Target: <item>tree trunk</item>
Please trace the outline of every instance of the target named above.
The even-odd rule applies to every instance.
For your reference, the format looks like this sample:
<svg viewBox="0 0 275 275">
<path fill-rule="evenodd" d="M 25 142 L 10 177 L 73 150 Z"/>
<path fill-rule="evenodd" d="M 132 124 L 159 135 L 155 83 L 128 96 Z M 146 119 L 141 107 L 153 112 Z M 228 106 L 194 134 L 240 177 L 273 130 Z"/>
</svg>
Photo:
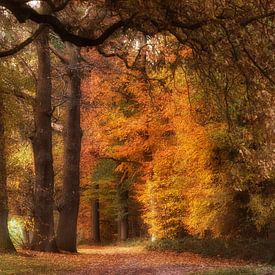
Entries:
<svg viewBox="0 0 275 275">
<path fill-rule="evenodd" d="M 93 243 L 97 244 L 100 243 L 100 211 L 99 199 L 98 198 L 94 198 L 91 203 L 92 213 L 92 239 Z M 96 192 L 99 188 L 99 186 L 97 183 L 95 186 L 95 190 Z"/>
<path fill-rule="evenodd" d="M 118 186 L 118 200 L 119 204 L 118 219 L 118 240 L 121 241 L 126 241 L 128 237 L 128 200 L 129 194 L 128 189 L 125 185 L 125 181 L 127 178 L 127 171 L 125 171 Z"/>
<path fill-rule="evenodd" d="M 5 152 L 5 135 L 4 130 L 3 105 L 3 101 L 1 93 L 0 96 L 0 253 L 3 252 L 13 252 L 16 250 L 15 249 L 9 235 L 8 228 L 8 204 L 7 183 L 6 167 Z"/>
<path fill-rule="evenodd" d="M 28 248 L 27 249 L 31 247 L 30 244 L 30 240 L 31 240 L 30 236 L 30 232 L 28 228 L 26 227 L 28 226 L 24 226 L 23 230 L 22 228 L 23 238 L 23 242 L 24 248 Z"/>
<path fill-rule="evenodd" d="M 128 189 L 127 191 L 123 191 L 123 193 L 119 195 L 121 196 L 120 199 L 120 210 L 118 222 L 119 224 L 119 241 L 126 241 L 128 238 L 129 225 L 128 224 Z"/>
<path fill-rule="evenodd" d="M 52 86 L 51 81 L 51 68 L 49 46 L 48 38 L 49 30 L 45 29 L 39 36 L 36 43 L 38 60 L 38 74 L 36 98 L 34 109 L 35 131 L 32 141 L 35 167 L 34 214 L 34 233 L 31 246 L 33 250 L 44 251 L 57 251 L 54 235 L 54 226 L 53 211 L 54 201 L 53 197 L 54 193 L 54 175 L 53 168 L 52 145 L 51 112 L 52 112 L 51 101 Z"/>
<path fill-rule="evenodd" d="M 75 252 L 77 251 L 76 245 L 77 239 L 77 220 L 79 208 L 79 196 L 80 174 L 80 162 L 81 140 L 82 132 L 80 126 L 80 102 L 81 94 L 80 89 L 81 81 L 79 55 L 79 49 L 75 46 L 69 43 L 66 43 L 66 52 L 69 59 L 69 63 L 67 67 L 67 72 L 69 84 L 69 92 L 67 105 L 64 138 L 64 152 L 63 183 L 61 204 L 57 234 L 57 241 L 59 249 L 64 251 Z"/>
<path fill-rule="evenodd" d="M 127 207 L 124 207 L 123 212 L 121 212 L 121 216 L 119 220 L 119 241 L 126 241 L 128 238 L 128 211 Z"/>
</svg>

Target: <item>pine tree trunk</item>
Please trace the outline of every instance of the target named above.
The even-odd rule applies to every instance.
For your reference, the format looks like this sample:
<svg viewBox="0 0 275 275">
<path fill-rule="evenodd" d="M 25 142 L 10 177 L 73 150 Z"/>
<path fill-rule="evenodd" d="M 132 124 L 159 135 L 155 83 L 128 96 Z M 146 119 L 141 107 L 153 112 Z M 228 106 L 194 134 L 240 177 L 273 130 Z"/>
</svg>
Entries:
<svg viewBox="0 0 275 275">
<path fill-rule="evenodd" d="M 0 95 L 0 253 L 3 252 L 13 252 L 16 250 L 15 249 L 9 235 L 8 228 L 8 204 L 7 183 L 6 169 L 5 150 L 5 137 L 4 128 L 3 107 L 3 100 L 1 94 Z"/>
<path fill-rule="evenodd" d="M 100 207 L 99 200 L 100 199 L 96 198 L 91 202 L 92 214 L 92 239 L 93 243 L 97 244 L 100 243 L 101 239 L 100 241 Z M 96 191 L 99 189 L 99 185 L 97 184 L 96 183 L 95 189 Z"/>
<path fill-rule="evenodd" d="M 82 133 L 80 126 L 80 101 L 81 95 L 80 90 L 81 80 L 78 48 L 66 42 L 66 51 L 69 58 L 69 64 L 67 68 L 67 72 L 69 81 L 69 92 L 67 105 L 64 138 L 64 154 L 63 181 L 62 196 L 58 227 L 57 232 L 57 241 L 59 249 L 64 251 L 75 252 L 77 251 L 77 220 L 79 208 L 80 166 L 81 139 Z"/>
<path fill-rule="evenodd" d="M 51 113 L 52 109 L 51 104 L 51 95 L 52 91 L 51 76 L 51 68 L 49 46 L 48 38 L 49 30 L 45 29 L 39 36 L 36 43 L 38 60 L 38 74 L 36 100 L 34 109 L 35 131 L 32 141 L 35 167 L 34 214 L 34 234 L 31 246 L 33 250 L 44 251 L 57 251 L 54 235 L 54 224 L 53 211 L 54 201 L 53 197 L 54 193 L 54 176 L 53 167 L 52 144 Z"/>
</svg>

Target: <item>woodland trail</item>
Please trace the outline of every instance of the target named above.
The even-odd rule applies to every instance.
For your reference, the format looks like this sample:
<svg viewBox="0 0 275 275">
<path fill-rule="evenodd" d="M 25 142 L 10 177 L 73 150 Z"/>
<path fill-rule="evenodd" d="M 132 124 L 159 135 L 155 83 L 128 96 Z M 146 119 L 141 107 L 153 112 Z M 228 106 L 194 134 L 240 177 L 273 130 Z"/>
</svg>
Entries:
<svg viewBox="0 0 275 275">
<path fill-rule="evenodd" d="M 236 275 L 240 274 L 245 275 L 275 275 L 275 266 L 250 263 L 244 261 L 223 259 L 216 257 L 205 257 L 192 253 L 185 252 L 183 253 L 156 251 L 147 251 L 143 246 L 126 246 L 119 245 L 115 246 L 86 246 L 79 247 L 79 253 L 46 253 L 23 250 L 19 250 L 17 254 L 0 254 L 0 275 L 5 274 L 22 274 L 27 275 L 31 274 L 76 275 L 84 275 L 88 274 L 95 275 L 173 275 L 183 274 L 232 275 Z"/>
<path fill-rule="evenodd" d="M 221 269 L 250 267 L 247 263 L 240 261 L 227 260 L 200 256 L 192 253 L 159 252 L 151 251 L 147 251 L 140 247 L 100 246 L 102 247 L 88 247 L 79 249 L 81 257 L 81 261 L 85 262 L 85 267 L 71 273 L 69 274 L 94 274 L 99 275 L 103 274 L 126 275 L 138 275 L 157 274 L 161 275 L 168 274 L 201 274 L 207 271 Z M 275 274 L 275 273 L 271 272 L 266 273 L 267 274 Z"/>
</svg>

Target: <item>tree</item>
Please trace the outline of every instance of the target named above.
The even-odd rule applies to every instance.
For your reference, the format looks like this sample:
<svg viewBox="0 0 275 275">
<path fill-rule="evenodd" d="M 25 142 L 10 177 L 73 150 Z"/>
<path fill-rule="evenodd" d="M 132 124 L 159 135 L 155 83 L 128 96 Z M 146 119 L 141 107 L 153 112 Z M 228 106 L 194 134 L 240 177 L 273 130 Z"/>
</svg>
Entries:
<svg viewBox="0 0 275 275">
<path fill-rule="evenodd" d="M 32 183 L 24 181 L 28 178 L 32 178 L 33 174 L 32 167 L 32 152 L 29 145 L 28 134 L 30 133 L 32 117 L 32 106 L 33 98 L 31 95 L 34 89 L 34 84 L 32 80 L 25 70 L 25 65 L 20 56 L 16 58 L 2 60 L 0 68 L 1 72 L 0 88 L 1 92 L 1 119 L 4 130 L 4 139 L 0 141 L 5 151 L 0 154 L 4 157 L 5 171 L 1 172 L 3 179 L 6 178 L 6 189 L 9 191 L 5 194 L 9 196 L 9 203 L 5 206 L 9 213 L 9 221 L 16 214 L 22 213 L 30 215 L 29 209 L 32 209 Z M 28 151 L 28 156 L 26 161 L 24 153 Z M 8 198 L 1 200 L 4 204 L 7 202 Z M 27 53 L 26 56 L 31 60 L 31 58 Z M 6 220 L 1 218 L 1 223 Z M 29 150 L 24 150 L 27 146 Z M 9 24 L 9 20 L 5 23 Z M 14 35 L 11 31 L 10 35 Z M 15 246 L 18 243 L 14 242 Z"/>
<path fill-rule="evenodd" d="M 79 206 L 80 173 L 80 157 L 82 132 L 80 126 L 80 103 L 81 93 L 80 89 L 81 81 L 81 70 L 79 50 L 77 47 L 69 43 L 66 43 L 66 56 L 68 56 L 68 62 L 66 65 L 66 70 L 69 84 L 68 89 L 68 99 L 66 109 L 66 113 L 64 135 L 64 153 L 63 182 L 61 204 L 59 211 L 59 219 L 57 231 L 57 242 L 59 249 L 72 252 L 76 252 L 77 230 L 77 221 Z"/>
<path fill-rule="evenodd" d="M 107 28 L 99 37 L 90 39 L 86 37 L 77 35 L 67 30 L 66 24 L 62 23 L 57 16 L 52 14 L 63 10 L 70 2 L 74 4 L 78 4 L 78 2 L 68 0 L 62 1 L 58 1 L 57 6 L 51 1 L 44 1 L 43 5 L 47 8 L 47 14 L 39 10 L 35 7 L 31 7 L 28 3 L 29 1 L 20 2 L 12 0 L 10 1 L 5 0 L 1 0 L 0 7 L 3 7 L 8 10 L 13 14 L 20 24 L 25 23 L 28 19 L 38 24 L 45 24 L 51 27 L 55 33 L 59 35 L 64 42 L 67 41 L 79 46 L 85 45 L 94 46 L 102 44 L 104 41 L 116 31 L 129 23 L 129 20 L 121 20 L 114 23 Z M 11 49 L 4 51 L 0 53 L 0 57 L 3 57 L 14 54 L 21 50 L 26 46 L 32 42 L 35 38 L 43 29 L 38 29 L 34 34 L 24 41 L 18 45 Z"/>
<path fill-rule="evenodd" d="M 123 240 L 132 235 L 130 223 L 135 215 L 140 217 L 140 202 L 143 206 L 143 218 L 152 236 L 159 238 L 177 238 L 187 232 L 195 236 L 209 235 L 222 238 L 257 237 L 272 236 L 274 216 L 274 155 L 272 142 L 274 114 L 273 108 L 274 66 L 272 42 L 274 11 L 271 1 L 240 1 L 230 0 L 223 2 L 211 1 L 125 0 L 109 1 L 45 0 L 47 14 L 25 1 L 11 0 L 0 0 L 1 15 L 1 30 L 2 34 L 0 58 L 15 54 L 44 33 L 49 28 L 63 40 L 79 46 L 96 46 L 100 54 L 91 51 L 84 57 L 80 57 L 78 50 L 68 42 L 64 57 L 59 56 L 64 64 L 59 72 L 65 73 L 71 96 L 62 99 L 66 101 L 64 170 L 63 191 L 58 232 L 61 249 L 76 252 L 76 227 L 80 192 L 79 161 L 85 171 L 83 186 L 85 200 L 80 224 L 90 228 L 83 219 L 89 209 L 93 211 L 94 236 L 106 238 L 106 230 L 112 238 L 118 233 L 118 238 Z M 48 164 L 50 172 L 44 180 L 50 191 L 46 191 L 52 209 L 53 196 L 50 116 L 55 114 L 56 108 L 51 108 L 49 95 L 51 91 L 49 57 L 47 49 L 40 67 L 46 68 L 45 79 L 39 78 L 38 88 L 45 93 L 34 102 L 36 128 L 40 131 L 35 133 L 37 147 L 34 151 L 36 175 L 42 174 L 38 164 L 38 151 L 50 152 Z M 82 119 L 84 131 L 84 146 L 80 160 L 81 134 L 79 113 L 80 97 L 80 61 L 92 70 L 84 86 L 85 93 Z M 7 22 L 22 24 L 31 21 L 31 26 L 40 25 L 32 34 L 16 46 L 11 41 L 16 28 L 6 33 Z M 45 201 L 41 201 L 44 209 L 37 210 L 46 214 L 52 223 Z M 118 222 L 118 230 L 107 230 L 114 224 Z M 36 190 L 37 195 L 36 207 L 42 192 Z M 56 112 L 63 120 L 63 110 Z M 47 116 L 41 114 L 45 105 Z M 46 98 L 45 86 L 49 92 Z M 62 81 L 57 77 L 60 87 Z"/>
<path fill-rule="evenodd" d="M 7 185 L 6 164 L 5 153 L 6 155 L 5 148 L 5 138 L 4 121 L 3 110 L 4 112 L 3 96 L 1 90 L 0 97 L 0 252 L 11 252 L 15 251 L 15 249 L 9 235 L 8 226 L 8 202 Z"/>
<path fill-rule="evenodd" d="M 53 167 L 52 144 L 52 139 L 51 116 L 52 112 L 51 101 L 52 90 L 51 75 L 51 64 L 48 37 L 49 29 L 45 29 L 39 36 L 36 41 L 38 62 L 37 81 L 37 87 L 34 110 L 35 130 L 31 139 L 33 148 L 35 169 L 35 194 L 34 209 L 35 213 L 34 220 L 34 236 L 32 242 L 32 249 L 42 251 L 57 251 L 54 234 L 54 222 L 53 215 L 54 201 L 53 197 L 54 193 L 54 174 Z"/>
<path fill-rule="evenodd" d="M 95 199 L 94 197 L 91 201 L 91 205 L 92 211 L 91 209 L 92 229 L 92 241 L 96 244 L 100 243 L 101 242 L 100 233 L 100 204 L 99 199 L 97 195 L 95 195 Z M 98 194 L 99 188 L 99 183 L 95 184 L 95 189 L 94 193 Z"/>
<path fill-rule="evenodd" d="M 95 71 L 91 75 L 91 81 L 87 80 L 84 85 L 85 93 L 84 102 L 86 103 L 83 107 L 83 125 L 91 125 L 84 133 L 84 144 L 88 154 L 94 155 L 96 159 L 98 154 L 98 165 L 93 172 L 92 182 L 93 186 L 89 192 L 92 198 L 94 204 L 98 198 L 101 206 L 101 218 L 106 220 L 106 210 L 103 209 L 104 206 L 109 208 L 108 215 L 113 221 L 116 220 L 118 231 L 118 239 L 123 241 L 127 239 L 129 230 L 128 225 L 129 209 L 129 205 L 132 204 L 132 199 L 129 195 L 132 183 L 133 170 L 129 173 L 131 164 L 124 161 L 125 157 L 115 152 L 119 147 L 120 142 L 116 138 L 122 138 L 123 132 L 118 132 L 113 135 L 105 135 L 104 132 L 109 132 L 112 123 L 115 123 L 115 119 L 118 118 L 118 126 L 120 129 L 124 111 L 125 111 L 125 117 L 128 110 L 130 115 L 131 103 L 128 104 L 126 99 L 116 90 L 119 85 L 124 85 L 116 75 L 108 76 L 101 76 L 100 67 L 104 69 L 108 61 L 104 59 L 94 52 L 88 55 L 91 62 L 99 63 L 99 67 L 94 67 Z M 97 82 L 102 77 L 104 77 L 104 83 L 107 88 L 101 89 Z M 108 172 L 104 169 L 109 160 L 113 165 Z M 107 196 L 112 196 L 110 203 L 113 205 L 108 205 Z M 100 142 L 97 138 L 98 134 L 102 135 L 102 139 Z M 96 148 L 98 144 L 102 144 L 102 148 Z M 108 81 L 112 81 L 114 84 L 113 88 Z M 91 94 L 90 86 L 94 87 L 93 91 Z M 112 149 L 114 149 L 113 153 L 106 152 Z M 118 112 L 119 107 L 122 111 L 120 115 Z M 99 185 L 99 190 L 93 187 Z M 96 103 L 97 109 L 92 108 Z M 94 122 L 93 116 L 98 117 Z M 87 151 L 87 146 L 92 147 Z M 95 195 L 90 193 L 96 191 Z M 93 221 L 96 215 L 92 216 Z M 121 91 L 124 89 L 121 86 Z"/>
</svg>

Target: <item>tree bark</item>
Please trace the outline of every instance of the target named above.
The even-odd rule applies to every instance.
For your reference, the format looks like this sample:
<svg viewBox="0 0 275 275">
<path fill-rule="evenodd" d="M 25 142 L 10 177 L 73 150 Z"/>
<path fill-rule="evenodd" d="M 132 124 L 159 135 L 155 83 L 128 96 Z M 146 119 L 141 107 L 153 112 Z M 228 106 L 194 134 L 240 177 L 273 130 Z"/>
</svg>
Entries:
<svg viewBox="0 0 275 275">
<path fill-rule="evenodd" d="M 82 133 L 80 125 L 80 102 L 81 94 L 80 90 L 81 80 L 81 76 L 79 54 L 79 49 L 75 46 L 69 43 L 66 43 L 66 51 L 68 58 L 67 72 L 69 84 L 69 93 L 66 112 L 66 118 L 64 136 L 64 152 L 63 183 L 61 204 L 58 227 L 57 230 L 57 241 L 59 249 L 64 251 L 75 252 L 77 251 L 77 220 L 79 208 L 80 166 L 80 161 L 81 141 Z"/>
<path fill-rule="evenodd" d="M 8 204 L 7 183 L 6 165 L 5 152 L 5 133 L 4 128 L 3 107 L 3 99 L 1 93 L 0 96 L 0 253 L 3 252 L 13 252 L 16 250 L 15 249 L 9 235 L 8 228 Z"/>
<path fill-rule="evenodd" d="M 118 219 L 118 240 L 121 241 L 126 241 L 128 238 L 128 228 L 129 230 L 128 221 L 128 203 L 129 193 L 128 189 L 125 185 L 125 179 L 126 181 L 128 175 L 127 171 L 125 171 L 118 185 L 118 200 L 119 204 Z"/>
<path fill-rule="evenodd" d="M 128 238 L 128 233 L 129 229 L 128 222 L 128 191 L 124 191 L 120 198 L 121 198 L 121 202 L 120 200 L 121 205 L 118 222 L 119 224 L 119 241 L 126 241 Z"/>
<path fill-rule="evenodd" d="M 44 251 L 57 251 L 54 234 L 54 222 L 53 211 L 54 201 L 53 197 L 54 193 L 54 176 L 53 167 L 52 144 L 51 115 L 52 110 L 51 101 L 52 86 L 51 79 L 51 68 L 49 46 L 48 37 L 49 31 L 47 27 L 39 36 L 36 43 L 38 60 L 38 76 L 37 83 L 36 100 L 34 108 L 35 132 L 32 141 L 35 169 L 35 188 L 34 193 L 35 197 L 34 202 L 34 234 L 31 247 L 33 250 Z"/>
<path fill-rule="evenodd" d="M 93 243 L 97 244 L 101 242 L 100 235 L 100 207 L 99 200 L 100 199 L 96 198 L 91 201 L 92 214 L 92 239 Z M 97 183 L 95 186 L 95 187 L 96 192 L 99 188 L 99 186 Z"/>
</svg>

